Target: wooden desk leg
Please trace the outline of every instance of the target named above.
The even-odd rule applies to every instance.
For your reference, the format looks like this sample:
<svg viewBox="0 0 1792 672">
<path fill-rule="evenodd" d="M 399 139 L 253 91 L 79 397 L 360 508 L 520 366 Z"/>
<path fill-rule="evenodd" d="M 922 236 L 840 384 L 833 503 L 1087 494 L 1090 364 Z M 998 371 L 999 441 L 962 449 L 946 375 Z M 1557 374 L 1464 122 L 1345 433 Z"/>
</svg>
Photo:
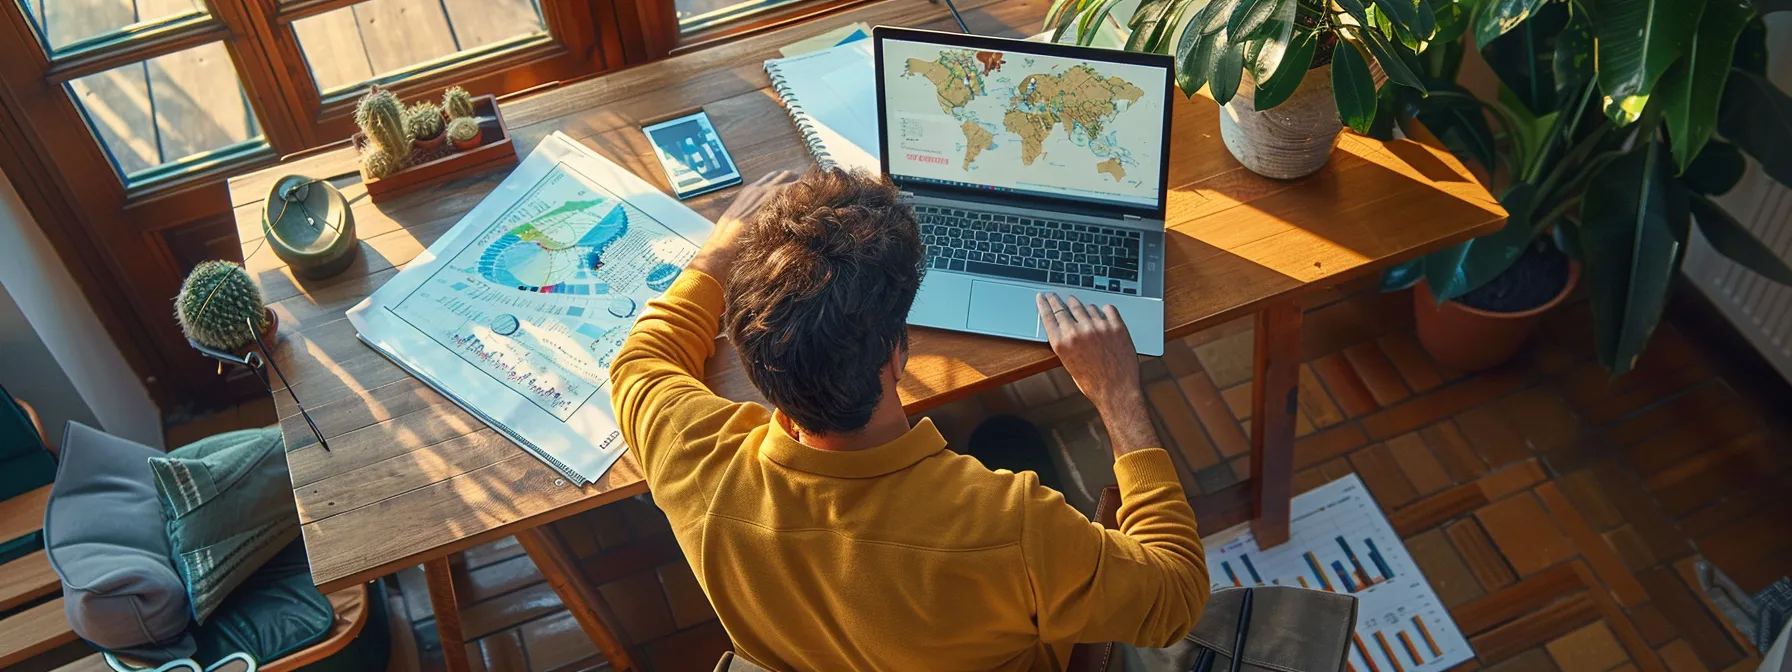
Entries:
<svg viewBox="0 0 1792 672">
<path fill-rule="evenodd" d="M 1290 510 L 1293 474 L 1293 453 L 1298 395 L 1301 313 L 1297 305 L 1291 302 L 1271 306 L 1257 314 L 1255 329 L 1255 355 L 1253 392 L 1251 469 L 1254 482 L 1253 530 L 1259 547 L 1266 548 L 1281 544 L 1289 540 Z"/>
<path fill-rule="evenodd" d="M 577 560 L 549 524 L 517 532 L 517 538 L 541 573 L 587 635 L 609 661 L 611 669 L 618 672 L 635 670 L 627 649 L 605 623 L 597 607 L 599 599 L 579 568 Z"/>
<path fill-rule="evenodd" d="M 447 672 L 470 672 L 470 666 L 467 655 L 458 602 L 455 594 L 449 556 L 444 556 L 424 562 L 424 567 L 427 585 Z"/>
</svg>

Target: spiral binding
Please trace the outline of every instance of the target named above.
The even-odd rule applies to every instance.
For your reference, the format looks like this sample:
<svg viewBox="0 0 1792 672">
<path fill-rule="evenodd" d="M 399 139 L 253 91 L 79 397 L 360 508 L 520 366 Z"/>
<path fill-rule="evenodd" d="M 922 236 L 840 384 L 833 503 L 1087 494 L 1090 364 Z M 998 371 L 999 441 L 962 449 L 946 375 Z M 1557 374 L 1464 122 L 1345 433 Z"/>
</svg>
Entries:
<svg viewBox="0 0 1792 672">
<path fill-rule="evenodd" d="M 814 157 L 819 167 L 824 170 L 832 170 L 836 163 L 824 146 L 820 137 L 814 129 L 814 123 L 788 89 L 786 81 L 776 64 L 768 62 L 765 67 L 775 92 L 786 109 L 809 151 Z"/>
</svg>

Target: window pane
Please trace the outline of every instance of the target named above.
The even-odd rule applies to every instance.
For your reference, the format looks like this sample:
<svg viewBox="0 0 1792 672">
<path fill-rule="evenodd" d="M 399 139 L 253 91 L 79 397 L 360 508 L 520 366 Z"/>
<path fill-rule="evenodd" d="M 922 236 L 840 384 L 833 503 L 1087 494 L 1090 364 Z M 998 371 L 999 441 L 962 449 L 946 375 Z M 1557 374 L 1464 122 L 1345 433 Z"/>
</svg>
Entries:
<svg viewBox="0 0 1792 672">
<path fill-rule="evenodd" d="M 689 32 L 701 30 L 749 16 L 760 12 L 796 2 L 798 0 L 675 0 L 676 13 L 682 31 Z"/>
<path fill-rule="evenodd" d="M 396 73 L 430 61 L 491 46 L 505 41 L 546 33 L 538 0 L 371 0 L 293 22 L 293 28 L 321 92 L 340 89 Z"/>
<path fill-rule="evenodd" d="M 236 75 L 230 56 L 222 43 L 211 43 L 142 62 L 130 64 L 75 80 L 68 85 L 72 95 L 120 172 L 127 179 L 158 166 L 259 139 L 261 130 Z"/>
<path fill-rule="evenodd" d="M 132 30 L 172 18 L 206 12 L 201 0 L 18 0 L 52 53 L 84 40 Z"/>
</svg>

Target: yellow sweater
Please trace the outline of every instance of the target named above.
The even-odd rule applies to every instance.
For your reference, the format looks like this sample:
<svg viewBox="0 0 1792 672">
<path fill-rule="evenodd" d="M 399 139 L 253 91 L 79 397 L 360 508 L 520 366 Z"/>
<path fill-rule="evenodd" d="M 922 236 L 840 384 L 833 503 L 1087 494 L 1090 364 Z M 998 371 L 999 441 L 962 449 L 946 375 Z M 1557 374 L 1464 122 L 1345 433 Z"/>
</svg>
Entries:
<svg viewBox="0 0 1792 672">
<path fill-rule="evenodd" d="M 924 420 L 903 437 L 867 451 L 831 452 L 809 448 L 790 437 L 763 406 L 720 399 L 702 384 L 704 360 L 714 352 L 724 291 L 715 278 L 687 270 L 662 298 L 650 302 L 612 366 L 613 400 L 620 428 L 706 593 L 735 645 L 737 654 L 776 670 L 1014 670 L 1062 668 L 1072 643 L 1110 641 L 1165 647 L 1193 628 L 1210 589 L 1195 521 L 1167 453 L 1159 448 L 1132 452 L 1115 461 L 1123 502 L 1117 531 L 1105 531 L 1079 514 L 1029 472 L 992 471 L 949 449 L 931 421 Z"/>
</svg>

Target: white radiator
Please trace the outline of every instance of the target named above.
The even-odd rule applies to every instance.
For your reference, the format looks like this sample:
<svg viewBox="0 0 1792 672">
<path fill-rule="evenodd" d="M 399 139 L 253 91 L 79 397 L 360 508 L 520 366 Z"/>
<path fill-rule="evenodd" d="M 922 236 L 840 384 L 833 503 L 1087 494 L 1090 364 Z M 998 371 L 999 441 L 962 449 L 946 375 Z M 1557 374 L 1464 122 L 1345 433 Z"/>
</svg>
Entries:
<svg viewBox="0 0 1792 672">
<path fill-rule="evenodd" d="M 1713 251 L 1694 227 L 1695 234 L 1686 256 L 1684 273 L 1788 380 L 1792 380 L 1792 287 L 1782 286 L 1736 264 Z M 1764 174 L 1756 163 L 1750 161 L 1746 174 L 1734 190 L 1715 200 L 1727 211 L 1782 258 L 1792 264 L 1792 191 Z M 1792 90 L 1792 13 L 1780 12 L 1767 15 L 1770 77 L 1781 90 Z"/>
</svg>

